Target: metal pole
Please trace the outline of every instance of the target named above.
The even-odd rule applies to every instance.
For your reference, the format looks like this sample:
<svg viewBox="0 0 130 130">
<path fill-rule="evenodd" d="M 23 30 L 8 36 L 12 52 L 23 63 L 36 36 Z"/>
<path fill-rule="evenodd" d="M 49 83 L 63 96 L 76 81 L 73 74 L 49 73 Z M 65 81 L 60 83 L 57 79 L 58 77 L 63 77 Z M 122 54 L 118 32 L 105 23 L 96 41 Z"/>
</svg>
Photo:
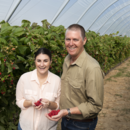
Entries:
<svg viewBox="0 0 130 130">
<path fill-rule="evenodd" d="M 127 6 L 130 5 L 129 3 L 128 5 L 127 5 L 120 9 L 116 12 L 113 14 L 111 14 L 113 15 L 109 18 L 108 19 L 98 30 L 97 32 L 99 32 L 99 31 L 107 22 L 107 21 L 114 16 L 114 15 Z"/>
<path fill-rule="evenodd" d="M 55 21 L 56 19 L 65 7 L 68 3 L 70 0 L 68 0 L 63 6 L 63 8 L 62 6 L 59 12 L 58 10 L 58 12 L 53 19 L 51 23 L 51 26 Z"/>
<path fill-rule="evenodd" d="M 19 0 L 19 1 L 9 16 L 6 21 L 7 23 L 11 17 L 21 2 L 23 0 Z"/>
<path fill-rule="evenodd" d="M 95 0 L 90 6 L 90 7 L 85 10 L 81 16 L 76 22 L 77 24 L 81 19 L 86 13 L 97 1 L 98 0 Z"/>
<path fill-rule="evenodd" d="M 107 30 L 103 33 L 105 34 L 114 23 L 115 21 L 107 28 Z M 116 20 L 116 21 L 121 18 L 124 14 L 128 13 L 130 10 L 128 11 L 123 14 L 117 19 Z"/>
<path fill-rule="evenodd" d="M 95 22 L 101 15 L 101 14 L 113 4 L 117 2 L 119 0 L 117 0 L 111 4 L 100 13 L 97 18 L 93 21 L 91 25 L 87 30 L 89 30 Z"/>
</svg>

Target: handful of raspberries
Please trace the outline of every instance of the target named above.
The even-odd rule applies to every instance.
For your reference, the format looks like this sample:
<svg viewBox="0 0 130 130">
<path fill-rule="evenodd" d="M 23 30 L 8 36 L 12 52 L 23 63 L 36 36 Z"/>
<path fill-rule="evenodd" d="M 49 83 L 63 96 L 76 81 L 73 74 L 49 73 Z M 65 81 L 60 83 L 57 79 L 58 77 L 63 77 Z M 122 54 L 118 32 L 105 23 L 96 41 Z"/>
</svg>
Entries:
<svg viewBox="0 0 130 130">
<path fill-rule="evenodd" d="M 42 104 L 41 101 L 43 99 L 39 99 L 38 101 L 34 103 L 37 107 L 38 106 Z"/>
<path fill-rule="evenodd" d="M 49 113 L 47 114 L 51 117 L 58 114 L 60 111 L 61 110 L 53 110 Z"/>
</svg>

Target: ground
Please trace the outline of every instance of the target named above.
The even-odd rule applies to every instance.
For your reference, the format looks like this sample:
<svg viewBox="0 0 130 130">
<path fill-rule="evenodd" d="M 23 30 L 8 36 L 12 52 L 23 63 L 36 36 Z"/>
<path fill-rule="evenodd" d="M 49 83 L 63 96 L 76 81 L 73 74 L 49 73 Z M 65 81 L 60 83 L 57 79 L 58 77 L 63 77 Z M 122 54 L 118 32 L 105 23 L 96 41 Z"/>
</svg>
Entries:
<svg viewBox="0 0 130 130">
<path fill-rule="evenodd" d="M 97 130 L 130 130 L 130 58 L 128 59 L 120 65 L 111 71 L 105 76 L 104 83 L 104 103 L 102 111 L 99 114 L 98 119 L 98 123 L 96 129 Z M 60 127 L 60 123 L 59 121 L 57 130 L 61 130 Z"/>
<path fill-rule="evenodd" d="M 99 114 L 98 118 L 99 118 L 96 130 L 130 130 L 130 58 L 110 72 L 105 76 L 104 83 L 104 103 L 102 111 Z"/>
</svg>

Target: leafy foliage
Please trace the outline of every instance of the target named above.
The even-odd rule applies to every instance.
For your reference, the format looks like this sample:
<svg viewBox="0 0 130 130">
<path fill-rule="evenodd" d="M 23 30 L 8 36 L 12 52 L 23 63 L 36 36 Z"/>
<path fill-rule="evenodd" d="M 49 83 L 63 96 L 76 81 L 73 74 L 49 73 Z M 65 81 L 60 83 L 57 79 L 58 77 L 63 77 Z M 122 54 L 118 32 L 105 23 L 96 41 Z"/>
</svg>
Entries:
<svg viewBox="0 0 130 130">
<path fill-rule="evenodd" d="M 34 63 L 34 54 L 38 48 L 43 47 L 48 48 L 52 53 L 52 64 L 49 70 L 60 76 L 62 71 L 62 66 L 64 58 L 67 54 L 64 43 L 65 35 L 65 28 L 62 26 L 55 27 L 51 25 L 45 20 L 42 21 L 42 26 L 37 25 L 37 23 L 33 23 L 32 26 L 30 22 L 31 21 L 23 20 L 21 26 L 11 26 L 4 21 L 0 22 L 0 27 L 1 25 L 0 32 L 0 109 L 0 130 L 13 130 L 17 129 L 18 120 L 19 116 L 20 109 L 16 106 L 15 95 L 16 85 L 19 78 L 23 73 L 33 70 L 35 68 Z M 113 34 L 101 36 L 93 31 L 85 32 L 88 40 L 85 46 L 86 51 L 92 56 L 98 60 L 105 73 L 112 67 L 119 62 L 130 56 L 130 38 L 126 37 L 113 36 Z"/>
</svg>

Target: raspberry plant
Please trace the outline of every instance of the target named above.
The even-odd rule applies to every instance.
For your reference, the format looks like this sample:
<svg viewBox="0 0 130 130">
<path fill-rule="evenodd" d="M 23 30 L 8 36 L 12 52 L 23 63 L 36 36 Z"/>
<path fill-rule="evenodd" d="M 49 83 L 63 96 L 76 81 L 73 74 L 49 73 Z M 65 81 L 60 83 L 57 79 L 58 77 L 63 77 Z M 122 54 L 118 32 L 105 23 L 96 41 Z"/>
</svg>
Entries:
<svg viewBox="0 0 130 130">
<path fill-rule="evenodd" d="M 31 24 L 28 20 L 23 20 L 21 26 L 11 26 L 4 21 L 0 22 L 0 130 L 16 130 L 17 128 L 18 121 L 20 109 L 16 105 L 15 97 L 15 93 L 17 82 L 20 76 L 24 73 L 32 70 L 35 68 L 34 61 L 34 52 L 36 52 L 38 48 L 43 47 L 48 48 L 52 53 L 52 64 L 50 68 L 50 71 L 60 76 L 62 72 L 62 66 L 64 59 L 67 54 L 65 47 L 64 41 L 65 37 L 65 28 L 62 26 L 55 27 L 51 25 L 45 20 L 42 21 L 42 26 L 40 26 L 35 23 Z M 99 61 L 100 64 L 105 73 L 118 63 L 130 56 L 130 38 L 126 37 L 120 37 L 113 34 L 101 36 L 93 31 L 88 31 L 90 32 L 86 32 L 87 42 L 85 46 L 86 51 L 92 56 Z"/>
</svg>

